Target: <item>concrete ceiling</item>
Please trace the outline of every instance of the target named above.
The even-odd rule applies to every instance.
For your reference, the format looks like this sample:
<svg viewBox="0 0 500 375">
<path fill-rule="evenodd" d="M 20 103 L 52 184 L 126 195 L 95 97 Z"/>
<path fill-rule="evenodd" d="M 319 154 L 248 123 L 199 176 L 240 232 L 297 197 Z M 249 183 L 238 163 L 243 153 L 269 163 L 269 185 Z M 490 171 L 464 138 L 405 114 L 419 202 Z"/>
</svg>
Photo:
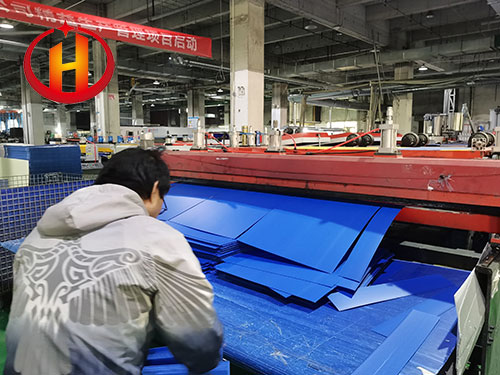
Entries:
<svg viewBox="0 0 500 375">
<path fill-rule="evenodd" d="M 425 63 L 430 69 L 426 72 L 416 72 L 417 76 L 437 78 L 469 75 L 477 77 L 483 74 L 500 74 L 498 50 L 500 30 L 500 0 L 266 0 L 265 41 L 266 82 L 270 83 L 274 80 L 288 81 L 293 91 L 329 89 L 336 86 L 373 80 L 377 77 L 374 50 L 380 54 L 380 70 L 390 79 L 394 64 L 405 62 L 415 64 L 415 69 Z M 167 52 L 119 43 L 117 60 L 121 93 L 129 92 L 132 78 L 136 78 L 145 97 L 153 98 L 159 95 L 152 82 L 158 78 L 169 92 L 184 93 L 189 87 L 200 86 L 215 89 L 229 85 L 229 0 L 41 0 L 44 4 L 161 28 L 213 38 L 213 59 L 178 56 Z M 28 45 L 41 28 L 18 23 L 13 31 L 0 31 L 0 89 L 4 96 L 19 97 L 19 64 Z M 42 55 L 47 52 L 41 49 L 36 52 Z"/>
</svg>

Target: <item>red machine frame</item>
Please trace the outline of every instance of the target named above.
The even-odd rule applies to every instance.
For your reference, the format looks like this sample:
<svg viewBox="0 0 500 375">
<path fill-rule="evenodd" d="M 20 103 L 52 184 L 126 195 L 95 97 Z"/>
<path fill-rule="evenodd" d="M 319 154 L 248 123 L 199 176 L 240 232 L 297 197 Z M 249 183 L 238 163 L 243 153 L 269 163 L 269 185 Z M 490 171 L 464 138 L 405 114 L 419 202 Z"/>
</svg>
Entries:
<svg viewBox="0 0 500 375">
<path fill-rule="evenodd" d="M 352 156 L 332 155 L 294 155 L 240 150 L 236 152 L 164 152 L 164 159 L 170 168 L 172 177 L 217 182 L 304 190 L 310 192 L 324 193 L 376 203 L 381 201 L 406 206 L 396 220 L 405 222 L 492 233 L 500 233 L 500 162 L 495 160 L 485 160 L 442 158 Z"/>
</svg>

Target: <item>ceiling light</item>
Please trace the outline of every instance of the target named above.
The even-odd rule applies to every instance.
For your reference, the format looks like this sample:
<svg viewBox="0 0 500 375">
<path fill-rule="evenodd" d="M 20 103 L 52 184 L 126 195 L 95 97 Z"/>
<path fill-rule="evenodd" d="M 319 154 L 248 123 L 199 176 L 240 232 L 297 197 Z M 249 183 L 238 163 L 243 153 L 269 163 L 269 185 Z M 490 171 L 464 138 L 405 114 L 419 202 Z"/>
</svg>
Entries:
<svg viewBox="0 0 500 375">
<path fill-rule="evenodd" d="M 78 109 L 77 108 L 77 112 L 80 112 L 82 110 Z"/>
<path fill-rule="evenodd" d="M 220 88 L 216 91 L 219 93 L 223 93 L 223 89 L 221 88 Z"/>
<path fill-rule="evenodd" d="M 431 11 L 430 11 L 426 14 L 425 18 L 426 16 L 426 19 L 433 19 L 435 16 L 433 12 Z"/>
<path fill-rule="evenodd" d="M 92 74 L 89 70 L 88 75 L 89 77 L 93 75 Z"/>
<path fill-rule="evenodd" d="M 424 65 L 421 66 L 417 69 L 420 71 L 426 71 L 429 69 Z"/>
<path fill-rule="evenodd" d="M 155 107 L 155 104 L 153 103 L 149 106 L 154 107 Z"/>
<path fill-rule="evenodd" d="M 160 85 L 160 82 L 157 80 L 156 80 L 152 83 L 155 85 Z"/>
<path fill-rule="evenodd" d="M 1 23 L 0 24 L 0 28 L 7 29 L 13 29 L 14 27 L 15 26 L 9 23 L 3 22 Z"/>
<path fill-rule="evenodd" d="M 312 23 L 307 24 L 304 28 L 304 29 L 310 31 L 315 30 L 319 27 L 318 26 Z"/>
</svg>

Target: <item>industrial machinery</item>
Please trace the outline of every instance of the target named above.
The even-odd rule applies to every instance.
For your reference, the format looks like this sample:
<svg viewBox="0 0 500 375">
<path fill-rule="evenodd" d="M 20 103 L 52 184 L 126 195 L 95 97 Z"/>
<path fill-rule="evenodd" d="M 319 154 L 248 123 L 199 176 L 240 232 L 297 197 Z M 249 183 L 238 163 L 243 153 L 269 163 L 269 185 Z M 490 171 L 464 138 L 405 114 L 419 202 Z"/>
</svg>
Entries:
<svg viewBox="0 0 500 375">
<path fill-rule="evenodd" d="M 497 155 L 499 148 L 491 148 L 487 151 L 439 149 L 404 150 L 398 155 L 394 127 L 389 120 L 381 127 L 382 133 L 381 150 L 367 150 L 348 155 L 345 148 L 283 148 L 280 144 L 280 131 L 272 132 L 269 148 L 223 148 L 193 152 L 165 152 L 164 159 L 176 180 L 205 185 L 228 187 L 263 192 L 276 192 L 307 197 L 403 207 L 382 243 L 394 250 L 398 259 L 403 259 L 475 270 L 486 305 L 486 310 L 477 323 L 477 343 L 471 347 L 470 366 L 471 374 L 498 374 L 495 358 L 498 354 L 500 342 L 498 336 L 498 291 L 500 276 L 500 250 L 499 246 L 500 220 L 500 163 L 496 160 L 483 160 L 484 154 Z M 440 374 L 452 370 L 456 356 L 464 356 L 460 348 L 459 355 L 455 349 L 449 361 Z M 243 336 L 246 331 L 240 328 Z"/>
</svg>

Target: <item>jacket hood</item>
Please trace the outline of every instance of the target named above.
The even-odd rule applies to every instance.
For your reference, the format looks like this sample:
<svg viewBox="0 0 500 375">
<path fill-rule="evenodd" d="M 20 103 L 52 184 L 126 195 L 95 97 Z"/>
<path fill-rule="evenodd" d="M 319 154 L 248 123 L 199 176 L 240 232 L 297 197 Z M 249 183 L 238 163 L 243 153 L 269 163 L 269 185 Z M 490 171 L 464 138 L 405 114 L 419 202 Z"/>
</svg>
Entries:
<svg viewBox="0 0 500 375">
<path fill-rule="evenodd" d="M 109 184 L 96 185 L 81 189 L 72 194 L 59 203 L 47 209 L 37 225 L 38 230 L 42 235 L 53 236 L 69 236 L 92 231 L 115 221 L 138 215 L 149 215 L 139 195 L 130 189 L 119 185 Z"/>
</svg>

